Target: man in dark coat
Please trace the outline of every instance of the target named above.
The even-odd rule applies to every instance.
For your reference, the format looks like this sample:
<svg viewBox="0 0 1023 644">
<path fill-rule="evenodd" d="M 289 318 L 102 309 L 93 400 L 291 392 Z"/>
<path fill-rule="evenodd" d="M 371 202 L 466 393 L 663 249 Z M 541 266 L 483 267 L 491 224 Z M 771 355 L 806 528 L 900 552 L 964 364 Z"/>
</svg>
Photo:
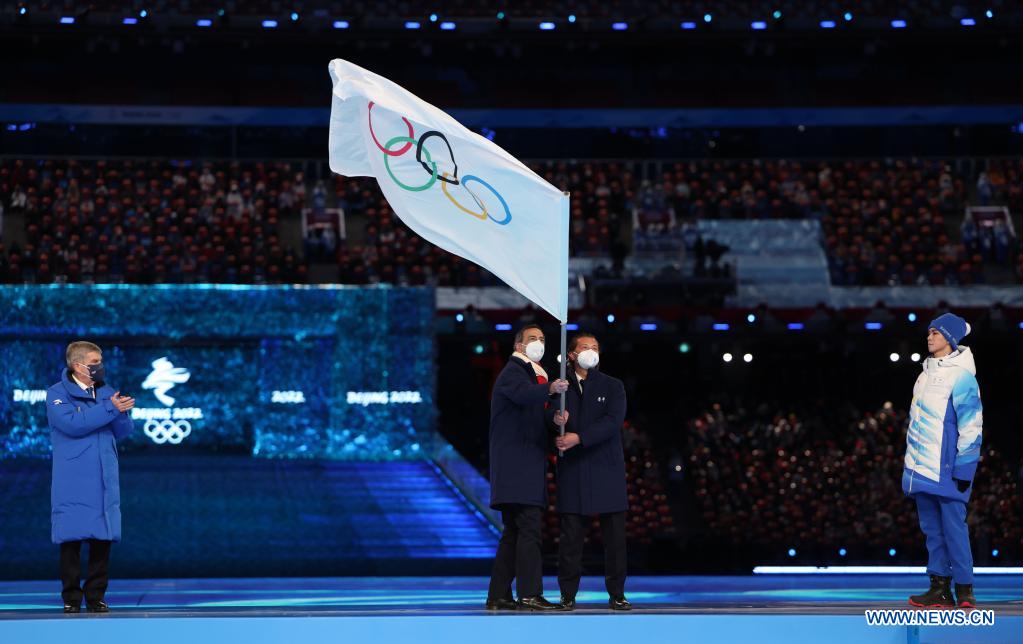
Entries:
<svg viewBox="0 0 1023 644">
<path fill-rule="evenodd" d="M 66 353 L 67 368 L 60 381 L 48 389 L 46 406 L 52 444 L 51 521 L 53 543 L 60 545 L 60 567 L 64 613 L 79 613 L 84 593 L 89 612 L 109 612 L 103 600 L 108 583 L 108 568 L 111 543 L 120 540 L 121 528 L 118 464 L 116 440 L 127 437 L 134 425 L 128 412 L 134 405 L 134 399 L 121 395 L 105 384 L 101 350 L 94 343 L 80 341 L 69 344 Z M 80 585 L 80 554 L 83 540 L 89 542 L 89 564 L 84 589 Z"/>
<path fill-rule="evenodd" d="M 498 377 L 493 390 L 490 423 L 490 461 L 491 507 L 501 511 L 504 528 L 495 557 L 486 605 L 489 610 L 559 610 L 562 606 L 546 601 L 542 595 L 541 523 L 542 512 L 547 503 L 546 486 L 546 460 L 550 443 L 548 408 L 555 404 L 555 396 L 566 391 L 568 384 L 565 380 L 548 381 L 547 375 L 538 362 L 543 358 L 545 337 L 541 328 L 529 324 L 516 334 L 514 354 Z M 511 586 L 514 577 L 520 601 L 513 601 Z"/>
<path fill-rule="evenodd" d="M 557 471 L 557 508 L 560 516 L 561 530 L 559 545 L 559 582 L 563 606 L 573 609 L 580 581 L 585 527 L 590 515 L 599 515 L 605 554 L 605 585 L 610 598 L 609 607 L 615 610 L 630 610 L 631 606 L 624 594 L 626 571 L 626 514 L 628 507 L 625 462 L 621 432 L 626 412 L 626 395 L 622 382 L 597 370 L 600 348 L 596 337 L 580 333 L 568 343 L 569 388 L 566 398 L 567 421 L 564 435 L 555 441 L 560 453 Z M 560 410 L 555 416 L 560 425 Z"/>
</svg>

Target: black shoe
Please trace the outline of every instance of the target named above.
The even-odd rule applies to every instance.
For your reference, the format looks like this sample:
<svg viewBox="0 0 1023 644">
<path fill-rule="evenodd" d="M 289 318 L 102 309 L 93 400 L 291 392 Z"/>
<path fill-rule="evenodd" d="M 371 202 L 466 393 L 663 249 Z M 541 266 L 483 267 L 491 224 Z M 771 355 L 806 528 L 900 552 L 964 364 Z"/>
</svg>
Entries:
<svg viewBox="0 0 1023 644">
<path fill-rule="evenodd" d="M 499 598 L 495 599 L 487 598 L 485 606 L 485 610 L 518 610 L 518 604 L 512 599 Z"/>
<path fill-rule="evenodd" d="M 628 611 L 632 610 L 632 604 L 623 596 L 615 598 L 613 597 L 609 599 L 609 609 L 617 611 Z"/>
<path fill-rule="evenodd" d="M 518 602 L 518 607 L 520 610 L 541 611 L 560 611 L 565 609 L 561 604 L 550 603 L 541 595 L 533 597 L 520 598 Z"/>
<path fill-rule="evenodd" d="M 576 601 L 574 597 L 570 598 L 566 597 L 562 594 L 560 602 L 564 610 L 569 611 L 573 611 L 576 605 Z"/>
<path fill-rule="evenodd" d="M 110 609 L 106 603 L 102 601 L 91 603 L 87 603 L 87 612 L 92 613 L 109 613 Z"/>
<path fill-rule="evenodd" d="M 909 600 L 910 605 L 918 607 L 933 608 L 952 608 L 956 605 L 952 598 L 951 587 L 951 577 L 944 577 L 936 575 L 930 575 L 930 589 L 921 595 L 911 596 Z"/>
<path fill-rule="evenodd" d="M 958 608 L 976 608 L 976 600 L 974 596 L 972 584 L 955 584 L 955 596 L 957 601 L 956 603 Z"/>
<path fill-rule="evenodd" d="M 64 603 L 63 608 L 63 612 L 67 614 L 74 613 L 80 613 L 81 609 L 80 605 Z"/>
</svg>

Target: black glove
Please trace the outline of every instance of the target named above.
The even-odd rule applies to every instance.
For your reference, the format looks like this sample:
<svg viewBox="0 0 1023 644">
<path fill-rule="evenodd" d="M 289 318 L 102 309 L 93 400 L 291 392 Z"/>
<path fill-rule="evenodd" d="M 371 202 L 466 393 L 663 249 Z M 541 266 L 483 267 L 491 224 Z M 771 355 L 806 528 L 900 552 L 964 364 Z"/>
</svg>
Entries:
<svg viewBox="0 0 1023 644">
<path fill-rule="evenodd" d="M 970 486 L 972 482 L 964 480 L 957 479 L 953 479 L 957 487 L 959 492 L 965 492 Z"/>
</svg>

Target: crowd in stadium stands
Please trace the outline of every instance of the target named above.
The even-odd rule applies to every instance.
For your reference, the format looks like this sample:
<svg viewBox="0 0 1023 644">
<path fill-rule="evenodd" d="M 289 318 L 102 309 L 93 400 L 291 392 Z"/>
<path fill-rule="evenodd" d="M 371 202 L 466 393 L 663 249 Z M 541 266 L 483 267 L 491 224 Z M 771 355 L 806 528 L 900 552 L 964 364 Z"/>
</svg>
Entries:
<svg viewBox="0 0 1023 644">
<path fill-rule="evenodd" d="M 17 160 L 0 163 L 0 197 L 8 214 L 24 216 L 24 243 L 0 250 L 0 282 L 223 283 L 293 283 L 306 281 L 306 268 L 300 255 L 280 241 L 281 218 L 295 218 L 305 201 L 305 177 L 282 163 L 208 163 L 182 164 L 158 161 L 30 162 Z"/>
<path fill-rule="evenodd" d="M 305 282 L 308 263 L 337 264 L 336 281 L 357 284 L 382 282 L 414 285 L 483 286 L 501 283 L 489 273 L 426 242 L 399 222 L 372 179 L 340 177 L 308 184 L 301 171 L 276 163 L 177 163 L 158 161 L 67 162 L 0 160 L 0 206 L 9 214 L 25 214 L 25 244 L 0 249 L 0 280 L 7 282 L 229 282 L 252 283 Z M 979 223 L 963 215 L 967 204 L 1006 205 L 1011 211 L 1023 207 L 1023 161 L 985 161 L 963 166 L 943 161 L 699 161 L 669 163 L 641 178 L 637 162 L 550 161 L 532 164 L 535 172 L 572 195 L 571 255 L 612 259 L 619 268 L 629 252 L 687 253 L 703 274 L 719 274 L 724 247 L 699 237 L 695 223 L 704 218 L 809 218 L 819 220 L 834 285 L 974 284 L 987 281 L 986 264 L 1014 268 L 1023 282 L 1023 263 L 1011 217 Z M 364 223 L 364 234 L 345 240 L 326 212 L 328 202 L 344 211 L 348 219 Z M 302 215 L 323 225 L 309 225 L 301 242 L 297 240 Z M 282 233 L 294 230 L 293 238 L 304 247 L 294 250 L 282 241 Z"/>
<path fill-rule="evenodd" d="M 885 18 L 980 17 L 995 4 L 999 16 L 1015 13 L 1013 8 L 1002 3 L 976 2 L 965 0 L 938 0 L 882 2 L 871 0 L 853 5 L 837 0 L 824 0 L 817 2 L 801 2 L 794 0 L 747 2 L 739 0 L 619 0 L 604 2 L 589 0 L 525 0 L 509 3 L 453 0 L 440 7 L 444 17 L 495 17 L 500 10 L 512 17 L 554 17 L 576 15 L 582 18 L 614 18 L 639 19 L 654 17 L 700 18 L 707 13 L 723 18 L 767 19 L 777 10 L 786 18 L 839 18 L 852 8 L 857 17 L 874 16 Z M 88 7 L 99 12 L 135 11 L 145 8 L 151 13 L 170 12 L 213 15 L 222 9 L 232 14 L 276 16 L 298 11 L 307 14 L 323 10 L 339 16 L 404 17 L 427 16 L 438 11 L 438 4 L 416 0 L 388 0 L 380 2 L 317 0 L 287 3 L 270 0 L 212 2 L 208 0 L 155 0 L 144 3 L 128 0 L 93 0 Z M 36 4 L 36 10 L 77 10 L 82 4 L 70 0 L 45 0 Z"/>
<path fill-rule="evenodd" d="M 812 410 L 776 413 L 776 405 L 752 409 L 716 404 L 688 423 L 688 456 L 687 477 L 697 499 L 702 518 L 713 536 L 732 543 L 795 544 L 836 546 L 854 543 L 867 547 L 918 546 L 920 538 L 915 506 L 901 491 L 907 413 L 888 404 L 871 413 L 834 405 L 830 414 Z M 987 446 L 971 499 L 969 522 L 978 547 L 1019 542 L 1023 539 L 1023 503 L 1016 476 L 998 451 Z"/>
</svg>

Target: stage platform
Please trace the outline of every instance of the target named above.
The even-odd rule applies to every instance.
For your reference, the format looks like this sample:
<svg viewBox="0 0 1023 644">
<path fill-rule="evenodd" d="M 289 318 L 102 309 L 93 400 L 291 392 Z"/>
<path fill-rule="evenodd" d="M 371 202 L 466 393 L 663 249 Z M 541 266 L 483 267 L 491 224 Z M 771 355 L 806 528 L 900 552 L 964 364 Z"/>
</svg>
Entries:
<svg viewBox="0 0 1023 644">
<path fill-rule="evenodd" d="M 608 611 L 600 578 L 586 578 L 578 598 L 579 608 L 572 613 L 540 614 L 510 612 L 490 613 L 483 610 L 487 579 L 474 577 L 435 578 L 284 578 L 113 580 L 107 599 L 114 612 L 107 615 L 62 615 L 57 581 L 0 582 L 0 642 L 7 644 L 45 644 L 75 640 L 108 644 L 190 644 L 243 641 L 249 644 L 276 642 L 427 642 L 499 644 L 524 641 L 567 642 L 629 642 L 641 637 L 648 641 L 785 642 L 1003 642 L 1023 642 L 1023 575 L 986 575 L 977 578 L 977 595 L 982 607 L 995 610 L 995 625 L 971 627 L 876 627 L 867 625 L 863 611 L 873 608 L 908 608 L 905 597 L 920 590 L 927 579 L 917 575 L 768 575 L 740 577 L 641 577 L 629 579 L 628 596 L 637 609 L 627 614 Z M 557 580 L 546 579 L 547 597 L 557 598 Z"/>
</svg>

